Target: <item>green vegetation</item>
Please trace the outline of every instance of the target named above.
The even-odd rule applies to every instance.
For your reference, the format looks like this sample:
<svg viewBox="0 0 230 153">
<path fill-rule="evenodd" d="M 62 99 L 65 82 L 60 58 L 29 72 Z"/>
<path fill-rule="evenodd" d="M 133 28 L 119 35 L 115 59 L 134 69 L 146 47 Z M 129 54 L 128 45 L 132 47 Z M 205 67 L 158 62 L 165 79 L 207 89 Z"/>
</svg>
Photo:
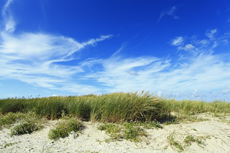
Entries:
<svg viewBox="0 0 230 153">
<path fill-rule="evenodd" d="M 125 128 L 123 132 L 124 132 L 124 139 L 136 142 L 139 142 L 140 140 L 139 136 L 140 137 L 143 136 L 147 136 L 147 135 L 143 128 L 139 127 L 140 126 L 135 126 L 135 124 L 129 123 L 125 123 L 123 124 Z"/>
<path fill-rule="evenodd" d="M 201 140 L 206 140 L 206 138 L 200 137 L 196 137 L 192 135 L 188 135 L 184 140 L 184 141 L 186 144 L 186 146 L 190 146 L 191 144 L 191 142 L 196 142 L 201 148 L 203 144 L 204 145 L 205 145 L 203 141 Z"/>
<path fill-rule="evenodd" d="M 105 133 L 110 134 L 108 135 L 112 138 L 111 139 L 107 139 L 104 141 L 109 142 L 111 140 L 119 140 L 124 138 L 124 139 L 136 142 L 138 142 L 140 141 L 140 137 L 145 136 L 147 136 L 146 133 L 143 128 L 134 123 L 129 123 L 125 122 L 127 123 L 119 124 L 112 123 L 106 124 L 106 123 L 99 126 L 98 129 L 101 130 L 105 130 Z"/>
<path fill-rule="evenodd" d="M 62 122 L 59 122 L 57 126 L 49 132 L 49 139 L 57 139 L 61 137 L 66 137 L 71 131 L 78 132 L 83 126 L 80 121 L 98 121 L 104 123 L 99 128 L 99 130 L 105 130 L 105 132 L 111 136 L 111 140 L 125 139 L 136 142 L 141 140 L 141 137 L 146 136 L 144 128 L 154 128 L 156 129 L 163 128 L 162 123 L 163 125 L 174 124 L 178 124 L 185 121 L 189 122 L 206 121 L 207 119 L 200 118 L 196 114 L 205 113 L 210 113 L 217 117 L 221 118 L 223 121 L 225 115 L 230 113 L 230 103 L 223 101 L 216 101 L 209 103 L 202 101 L 183 100 L 179 101 L 174 99 L 167 99 L 156 96 L 147 92 L 137 93 L 131 93 L 115 92 L 117 93 L 104 94 L 99 96 L 91 94 L 91 95 L 78 96 L 39 98 L 16 98 L 0 99 L 0 128 L 9 126 L 13 126 L 11 130 L 11 135 L 15 135 L 29 133 L 38 130 L 42 128 L 41 124 L 45 118 L 51 120 L 62 119 Z M 180 150 L 184 150 L 181 144 L 174 140 L 173 134 L 168 137 L 170 144 Z M 187 145 L 195 141 L 200 145 L 199 139 L 188 136 L 185 141 Z"/>
<path fill-rule="evenodd" d="M 169 144 L 177 149 L 179 150 L 177 151 L 183 151 L 184 150 L 182 145 L 177 141 L 175 141 L 174 136 L 174 132 L 172 133 L 168 136 Z"/>
<path fill-rule="evenodd" d="M 77 132 L 80 131 L 81 126 L 82 128 L 82 123 L 80 122 L 75 118 L 69 118 L 71 119 L 66 119 L 63 121 L 59 122 L 55 128 L 55 129 L 50 130 L 48 135 L 49 139 L 53 139 L 55 140 L 61 138 L 67 137 L 71 131 Z"/>
<path fill-rule="evenodd" d="M 192 135 L 187 135 L 184 139 L 182 143 L 179 142 L 175 140 L 175 131 L 169 135 L 168 138 L 169 144 L 175 149 L 180 152 L 181 151 L 183 151 L 185 147 L 189 147 L 192 143 L 192 142 L 196 142 L 198 146 L 202 147 L 204 146 L 201 146 L 206 144 L 202 141 L 205 141 L 207 137 L 201 137 L 203 136 L 197 137 L 196 137 Z"/>
<path fill-rule="evenodd" d="M 20 140 L 19 142 L 11 143 L 9 143 L 5 144 L 3 148 L 6 148 L 15 144 L 21 143 Z"/>
<path fill-rule="evenodd" d="M 49 119 L 56 119 L 61 118 L 61 115 L 63 112 L 67 115 L 71 117 L 76 117 L 85 120 L 97 121 L 108 122 L 131 121 L 132 120 L 145 121 L 149 120 L 158 119 L 167 116 L 169 113 L 163 102 L 157 99 L 157 97 L 150 94 L 148 92 L 139 94 L 137 92 L 133 93 L 115 93 L 107 94 L 99 96 L 93 95 L 80 96 L 60 97 L 39 98 L 29 99 L 12 98 L 4 99 L 0 100 L 0 111 L 3 115 L 9 112 L 20 112 L 25 113 L 31 110 L 41 117 L 45 117 Z"/>
<path fill-rule="evenodd" d="M 133 122 L 134 121 L 128 122 L 124 122 L 119 124 L 113 123 L 106 123 L 102 124 L 97 128 L 100 130 L 105 130 L 105 133 L 110 134 L 108 135 L 112 138 L 109 140 L 117 140 L 124 139 L 136 142 L 139 142 L 143 136 L 147 136 L 146 131 L 145 133 L 144 128 L 149 129 L 154 128 L 156 129 L 163 128 L 158 121 L 154 120 L 153 121 L 145 122 L 141 122 L 137 121 Z M 109 142 L 108 138 L 106 141 Z"/>
<path fill-rule="evenodd" d="M 179 101 L 174 99 L 165 99 L 161 98 L 160 101 L 163 102 L 166 107 L 167 107 L 168 111 L 178 113 L 179 117 L 181 115 L 186 115 L 188 116 L 197 114 L 202 113 L 208 112 L 215 113 L 222 113 L 227 114 L 225 113 L 230 113 L 230 104 L 229 102 L 221 101 L 216 101 L 208 103 L 204 101 L 200 101 L 184 100 Z"/>
<path fill-rule="evenodd" d="M 42 126 L 43 121 L 35 114 L 31 112 L 30 112 L 26 114 L 25 114 L 24 118 L 21 119 L 18 125 L 14 126 L 11 130 L 11 135 L 15 135 L 28 134 L 33 133 L 31 132 L 39 130 L 43 127 Z"/>
<path fill-rule="evenodd" d="M 219 101 L 215 101 L 211 103 L 207 103 L 203 101 L 196 101 L 186 100 L 178 101 L 174 99 L 166 99 L 155 96 L 147 92 L 143 92 L 139 95 L 137 92 L 133 93 L 126 93 L 118 92 L 116 93 L 105 94 L 100 96 L 94 95 L 77 96 L 61 97 L 37 98 L 27 98 L 29 99 L 21 98 L 16 98 L 0 99 L 0 113 L 4 115 L 10 112 L 14 113 L 18 112 L 25 113 L 31 110 L 41 117 L 45 117 L 48 119 L 56 119 L 61 118 L 63 113 L 70 117 L 76 117 L 83 120 L 99 121 L 106 122 L 139 121 L 151 121 L 155 119 L 158 120 L 162 118 L 170 117 L 170 112 L 175 112 L 177 115 L 177 121 L 183 120 L 183 116 L 188 116 L 206 112 L 217 113 L 230 113 L 230 103 Z"/>
<path fill-rule="evenodd" d="M 18 112 L 20 113 L 14 113 L 10 112 L 6 114 L 5 115 L 0 117 L 0 128 L 2 128 L 4 126 L 10 125 L 16 122 L 16 121 L 21 119 L 25 117 L 25 114 Z"/>
</svg>

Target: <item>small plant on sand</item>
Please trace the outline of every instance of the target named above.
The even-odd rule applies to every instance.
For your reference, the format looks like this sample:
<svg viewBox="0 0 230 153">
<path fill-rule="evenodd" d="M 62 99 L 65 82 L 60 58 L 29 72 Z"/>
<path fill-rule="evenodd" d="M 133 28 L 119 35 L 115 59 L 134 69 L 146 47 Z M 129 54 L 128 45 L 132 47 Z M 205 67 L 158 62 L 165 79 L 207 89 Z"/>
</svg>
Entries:
<svg viewBox="0 0 230 153">
<path fill-rule="evenodd" d="M 207 119 L 195 116 L 190 116 L 186 117 L 183 121 L 196 122 L 209 121 L 211 120 L 209 119 Z"/>
<path fill-rule="evenodd" d="M 177 149 L 179 150 L 177 151 L 183 151 L 184 150 L 181 144 L 177 141 L 175 141 L 174 137 L 174 133 L 175 131 L 168 136 L 169 144 Z"/>
<path fill-rule="evenodd" d="M 71 131 L 77 132 L 80 131 L 82 126 L 83 126 L 81 122 L 77 121 L 79 120 L 75 118 L 70 118 L 70 119 L 62 121 L 63 122 L 59 122 L 55 129 L 50 130 L 48 135 L 49 139 L 53 139 L 55 140 L 61 138 L 67 137 Z"/>
<path fill-rule="evenodd" d="M 195 140 L 194 136 L 190 135 L 186 136 L 188 137 L 185 137 L 184 141 L 186 144 L 186 146 L 190 146 L 191 144 L 191 142 L 195 142 Z"/>
<path fill-rule="evenodd" d="M 6 126 L 14 123 L 18 120 L 19 120 L 25 117 L 26 114 L 20 113 L 14 113 L 10 112 L 5 115 L 2 115 L 0 118 L 0 128 L 2 128 L 2 126 Z"/>
<path fill-rule="evenodd" d="M 187 135 L 184 139 L 182 143 L 181 143 L 177 141 L 175 141 L 174 134 L 175 136 L 175 131 L 169 135 L 168 138 L 170 145 L 174 148 L 172 149 L 177 149 L 177 151 L 183 151 L 185 147 L 187 147 L 191 146 L 192 143 L 195 142 L 197 143 L 197 145 L 203 148 L 203 146 L 201 146 L 206 144 L 202 141 L 204 140 L 204 141 L 209 137 L 204 137 L 202 136 L 196 137 L 192 135 Z"/>
<path fill-rule="evenodd" d="M 101 125 L 97 128 L 100 130 L 105 130 L 105 133 L 109 134 L 110 137 L 114 140 L 125 139 L 130 141 L 139 142 L 140 140 L 139 136 L 140 137 L 143 136 L 147 136 L 144 130 L 144 129 L 139 126 L 137 126 L 135 122 L 129 123 L 126 122 L 120 125 L 114 123 L 104 124 Z M 109 140 L 107 139 L 106 141 L 108 142 Z"/>
<path fill-rule="evenodd" d="M 180 124 L 177 118 L 173 118 L 172 120 L 168 120 L 162 124 L 166 125 L 175 124 Z"/>
<path fill-rule="evenodd" d="M 153 129 L 151 128 L 160 129 L 158 128 L 162 129 L 164 127 L 160 124 L 161 123 L 156 120 L 152 120 L 154 121 L 147 121 L 143 122 L 139 121 L 136 121 L 132 122 L 134 121 L 128 122 L 134 126 L 141 126 L 147 129 Z"/>
<path fill-rule="evenodd" d="M 122 137 L 120 133 L 121 131 L 121 127 L 119 125 L 115 124 L 106 124 L 105 132 L 110 135 L 111 138 L 113 139 L 117 139 L 118 140 Z"/>
<path fill-rule="evenodd" d="M 17 125 L 11 129 L 11 135 L 15 135 L 28 134 L 33 133 L 31 132 L 36 131 L 42 128 L 41 122 L 42 123 L 41 119 L 37 117 L 34 113 L 29 113 L 27 114 L 28 116 L 24 118 L 20 121 L 18 125 Z"/>
<path fill-rule="evenodd" d="M 4 146 L 4 148 L 6 148 L 15 144 L 21 143 L 21 141 L 17 142 L 11 143 L 6 143 Z"/>
<path fill-rule="evenodd" d="M 123 134 L 125 139 L 128 140 L 136 142 L 139 142 L 140 141 L 139 136 L 147 136 L 143 128 L 139 127 L 140 126 L 135 126 L 131 123 L 125 123 L 123 124 L 125 128 L 124 130 L 124 134 Z"/>
<path fill-rule="evenodd" d="M 191 144 L 191 142 L 196 142 L 198 145 L 199 146 L 203 148 L 202 144 L 203 145 L 205 145 L 205 143 L 201 140 L 204 140 L 205 142 L 206 138 L 207 138 L 209 137 L 205 137 L 199 136 L 201 137 L 197 137 L 190 135 L 188 135 L 184 140 L 184 141 L 186 144 L 186 146 L 190 146 Z"/>
<path fill-rule="evenodd" d="M 150 122 L 144 122 L 142 125 L 145 127 L 143 128 L 152 129 L 150 128 L 160 129 L 158 128 L 162 129 L 164 127 L 160 124 L 161 123 L 156 120 L 154 120 Z"/>
<path fill-rule="evenodd" d="M 102 131 L 102 130 L 106 130 L 107 126 L 107 124 L 103 124 L 99 126 L 98 129 Z"/>
</svg>

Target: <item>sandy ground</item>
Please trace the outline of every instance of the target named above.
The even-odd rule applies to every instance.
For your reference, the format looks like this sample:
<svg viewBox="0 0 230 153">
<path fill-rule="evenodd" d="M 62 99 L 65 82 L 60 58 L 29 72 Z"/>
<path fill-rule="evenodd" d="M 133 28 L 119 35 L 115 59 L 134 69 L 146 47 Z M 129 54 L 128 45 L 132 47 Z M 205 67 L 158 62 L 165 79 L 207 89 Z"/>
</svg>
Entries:
<svg viewBox="0 0 230 153">
<path fill-rule="evenodd" d="M 120 141 L 106 143 L 105 139 L 110 137 L 105 132 L 97 129 L 100 123 L 83 122 L 85 129 L 80 134 L 72 133 L 66 138 L 54 141 L 48 139 L 48 133 L 49 131 L 57 121 L 51 121 L 47 122 L 45 126 L 42 130 L 34 132 L 31 134 L 27 134 L 19 136 L 9 136 L 10 129 L 2 129 L 0 132 L 0 152 L 3 153 L 39 153 L 43 152 L 45 153 L 52 152 L 56 153 L 57 152 L 69 153 L 76 152 L 90 152 L 111 153 L 109 152 L 126 153 L 130 152 L 133 153 L 167 153 L 180 152 L 172 145 L 171 145 L 168 138 L 170 135 L 174 137 L 174 140 L 178 142 L 182 145 L 184 149 L 182 152 L 191 153 L 226 153 L 230 152 L 230 116 L 227 116 L 225 119 L 217 117 L 213 117 L 207 114 L 200 114 L 199 117 L 206 118 L 210 119 L 210 121 L 192 122 L 176 124 L 167 125 L 163 125 L 163 129 L 145 129 L 149 137 L 143 138 L 142 143 L 136 143 L 124 140 Z M 191 145 L 186 147 L 184 141 L 184 140 L 188 135 L 192 135 L 202 141 L 202 142 L 199 146 L 197 142 L 191 142 Z"/>
</svg>

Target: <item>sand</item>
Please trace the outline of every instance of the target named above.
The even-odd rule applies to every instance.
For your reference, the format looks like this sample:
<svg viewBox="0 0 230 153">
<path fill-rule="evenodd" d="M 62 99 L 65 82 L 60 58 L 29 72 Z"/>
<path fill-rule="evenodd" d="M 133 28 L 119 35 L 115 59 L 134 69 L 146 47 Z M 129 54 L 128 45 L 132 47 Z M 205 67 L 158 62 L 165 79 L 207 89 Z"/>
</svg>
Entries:
<svg viewBox="0 0 230 153">
<path fill-rule="evenodd" d="M 18 136 L 10 136 L 10 129 L 2 129 L 0 132 L 0 153 L 39 153 L 43 152 L 45 153 L 52 152 L 56 153 L 57 152 L 69 153 L 78 152 L 93 152 L 108 153 L 112 152 L 123 153 L 170 153 L 179 152 L 173 145 L 171 145 L 168 138 L 170 135 L 174 137 L 175 141 L 179 142 L 184 148 L 181 152 L 192 153 L 225 153 L 230 152 L 230 116 L 228 116 L 224 119 L 207 114 L 200 114 L 199 117 L 211 119 L 208 121 L 190 122 L 184 123 L 167 125 L 163 125 L 163 129 L 145 129 L 148 135 L 141 143 L 136 143 L 125 140 L 105 143 L 105 139 L 110 137 L 103 131 L 98 130 L 97 127 L 102 123 L 83 122 L 85 129 L 80 133 L 72 133 L 67 137 L 56 141 L 48 140 L 48 133 L 49 131 L 57 121 L 49 121 L 45 124 L 44 128 L 31 134 L 27 134 Z M 188 135 L 192 135 L 195 138 L 200 138 L 202 143 L 192 142 L 190 146 L 185 146 L 184 140 Z"/>
</svg>

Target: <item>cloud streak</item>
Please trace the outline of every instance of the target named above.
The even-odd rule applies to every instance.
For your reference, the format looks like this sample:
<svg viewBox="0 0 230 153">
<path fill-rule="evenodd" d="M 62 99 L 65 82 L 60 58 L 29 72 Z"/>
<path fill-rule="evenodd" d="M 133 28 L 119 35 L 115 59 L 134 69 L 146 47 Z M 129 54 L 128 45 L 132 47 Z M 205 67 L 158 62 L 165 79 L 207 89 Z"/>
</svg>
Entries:
<svg viewBox="0 0 230 153">
<path fill-rule="evenodd" d="M 112 35 L 103 35 L 98 38 L 89 40 L 81 43 L 71 38 L 63 36 L 52 35 L 44 33 L 32 33 L 24 32 L 19 35 L 13 33 L 15 27 L 15 23 L 12 16 L 8 10 L 13 0 L 8 0 L 5 5 L 2 11 L 2 15 L 4 19 L 5 29 L 1 31 L 0 35 L 1 39 L 0 46 L 0 78 L 19 80 L 36 86 L 52 89 L 65 90 L 71 92 L 77 92 L 81 90 L 82 94 L 85 91 L 81 89 L 91 88 L 87 91 L 98 91 L 95 87 L 88 85 L 82 85 L 77 82 L 73 82 L 73 76 L 84 71 L 80 66 L 72 66 L 65 64 L 65 62 L 72 61 L 76 58 L 73 54 L 82 50 L 87 46 L 95 46 L 99 42 L 103 41 L 112 37 Z"/>
<path fill-rule="evenodd" d="M 11 15 L 9 10 L 8 9 L 10 5 L 13 1 L 14 0 L 8 0 L 4 6 L 2 12 L 2 16 L 4 20 L 5 24 L 5 31 L 10 32 L 14 32 L 16 23 L 15 22 L 13 19 L 12 15 Z"/>
<path fill-rule="evenodd" d="M 166 10 L 162 11 L 158 20 L 158 22 L 165 16 L 167 16 L 165 15 L 171 16 L 175 19 L 178 19 L 179 17 L 175 15 L 175 13 L 177 9 L 177 8 L 178 7 L 174 6 L 172 7 L 168 10 Z"/>
<path fill-rule="evenodd" d="M 188 40 L 181 36 L 173 38 L 170 44 L 177 49 L 178 57 L 159 58 L 152 56 L 128 57 L 123 57 L 121 51 L 125 52 L 126 46 L 122 45 L 114 54 L 107 58 L 100 58 L 90 57 L 83 61 L 76 56 L 76 52 L 83 51 L 85 47 L 89 46 L 94 47 L 102 41 L 112 38 L 112 35 L 105 35 L 83 42 L 79 42 L 72 38 L 59 35 L 53 35 L 46 33 L 31 33 L 25 32 L 18 35 L 13 30 L 5 29 L 1 30 L 0 53 L 0 79 L 12 79 L 21 81 L 38 87 L 42 87 L 50 90 L 65 91 L 75 94 L 85 94 L 92 93 L 96 94 L 121 91 L 126 92 L 148 90 L 153 91 L 159 95 L 165 95 L 169 97 L 193 99 L 204 99 L 209 101 L 220 98 L 230 99 L 230 61 L 230 54 L 212 54 L 217 46 L 214 44 L 220 44 L 223 40 L 228 40 L 228 38 L 217 38 L 213 36 L 217 31 L 216 29 L 206 32 L 207 39 L 194 39 Z M 175 16 L 176 7 L 174 7 L 162 14 L 161 18 L 166 15 L 170 15 Z M 13 0 L 8 0 L 2 12 L 7 12 Z M 8 14 L 4 20 L 8 20 L 11 14 Z M 71 65 L 67 64 L 69 62 L 75 63 Z M 8 22 L 4 22 L 6 28 Z"/>
</svg>

